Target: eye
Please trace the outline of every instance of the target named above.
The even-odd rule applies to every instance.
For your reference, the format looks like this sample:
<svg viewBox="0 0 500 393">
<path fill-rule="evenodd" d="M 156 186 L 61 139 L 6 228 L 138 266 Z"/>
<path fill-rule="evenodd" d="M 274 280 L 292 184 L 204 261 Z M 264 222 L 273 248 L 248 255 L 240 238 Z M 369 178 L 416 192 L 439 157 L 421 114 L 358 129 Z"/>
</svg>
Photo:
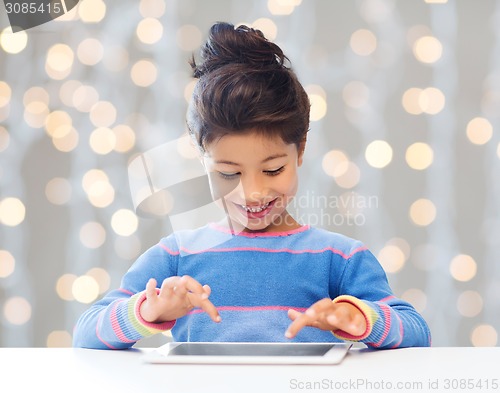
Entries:
<svg viewBox="0 0 500 393">
<path fill-rule="evenodd" d="M 275 176 L 279 174 L 284 171 L 285 166 L 283 166 L 275 170 L 270 170 L 264 171 L 267 175 L 271 176 Z"/>
<path fill-rule="evenodd" d="M 217 171 L 218 175 L 222 177 L 224 179 L 229 180 L 234 179 L 241 173 L 236 173 L 229 174 L 227 173 Z"/>
</svg>

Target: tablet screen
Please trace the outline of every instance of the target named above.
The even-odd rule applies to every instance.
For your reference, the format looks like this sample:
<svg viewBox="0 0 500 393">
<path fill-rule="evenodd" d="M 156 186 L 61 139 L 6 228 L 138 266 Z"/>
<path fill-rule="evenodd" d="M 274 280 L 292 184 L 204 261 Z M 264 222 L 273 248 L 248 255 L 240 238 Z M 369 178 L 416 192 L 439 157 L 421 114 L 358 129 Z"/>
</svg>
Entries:
<svg viewBox="0 0 500 393">
<path fill-rule="evenodd" d="M 169 351 L 169 356 L 260 356 L 322 356 L 330 350 L 335 345 L 329 344 L 298 345 L 282 344 L 267 345 L 264 343 L 239 344 L 203 343 L 182 343 Z"/>
</svg>

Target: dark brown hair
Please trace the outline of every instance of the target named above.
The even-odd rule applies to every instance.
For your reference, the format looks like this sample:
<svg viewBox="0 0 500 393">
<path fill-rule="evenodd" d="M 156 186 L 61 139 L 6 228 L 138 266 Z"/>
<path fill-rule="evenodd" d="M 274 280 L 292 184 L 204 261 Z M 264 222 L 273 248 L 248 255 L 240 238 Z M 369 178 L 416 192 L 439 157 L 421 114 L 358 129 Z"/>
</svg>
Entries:
<svg viewBox="0 0 500 393">
<path fill-rule="evenodd" d="M 219 22 L 212 26 L 207 40 L 200 50 L 201 64 L 196 64 L 194 56 L 190 62 L 194 77 L 199 79 L 195 87 L 187 116 L 187 124 L 190 132 L 201 149 L 205 150 L 208 144 L 229 133 L 240 133 L 252 130 L 272 137 L 279 136 L 287 144 L 295 143 L 298 147 L 308 131 L 310 104 L 306 93 L 291 68 L 284 63 L 290 62 L 278 45 L 267 40 L 261 31 L 241 25 L 236 28 L 231 24 Z"/>
</svg>

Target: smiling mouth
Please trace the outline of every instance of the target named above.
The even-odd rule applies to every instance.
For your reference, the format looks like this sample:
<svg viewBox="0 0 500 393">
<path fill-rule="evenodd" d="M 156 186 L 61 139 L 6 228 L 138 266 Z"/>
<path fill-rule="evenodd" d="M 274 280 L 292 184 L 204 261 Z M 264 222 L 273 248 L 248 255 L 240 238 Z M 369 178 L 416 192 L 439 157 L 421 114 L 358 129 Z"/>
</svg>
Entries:
<svg viewBox="0 0 500 393">
<path fill-rule="evenodd" d="M 243 205 L 240 205 L 242 208 L 248 212 L 256 213 L 260 212 L 264 210 L 268 207 L 271 202 L 269 202 L 264 205 L 256 207 Z"/>
<path fill-rule="evenodd" d="M 257 206 L 250 206 L 238 204 L 236 204 L 240 209 L 248 214 L 252 215 L 253 214 L 258 214 L 268 210 L 273 206 L 276 200 L 276 199 L 273 200 L 263 205 Z"/>
</svg>

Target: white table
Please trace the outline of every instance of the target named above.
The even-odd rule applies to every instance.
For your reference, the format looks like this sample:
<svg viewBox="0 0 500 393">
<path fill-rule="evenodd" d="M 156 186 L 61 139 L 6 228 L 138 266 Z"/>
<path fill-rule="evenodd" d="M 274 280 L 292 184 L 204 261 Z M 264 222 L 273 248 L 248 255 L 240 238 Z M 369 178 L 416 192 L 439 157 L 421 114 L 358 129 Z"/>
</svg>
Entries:
<svg viewBox="0 0 500 393">
<path fill-rule="evenodd" d="M 159 392 L 206 393 L 241 392 L 264 393 L 287 392 L 447 392 L 463 391 L 472 392 L 500 392 L 500 348 L 416 348 L 380 351 L 364 350 L 352 350 L 339 366 L 261 366 L 239 365 L 153 365 L 142 362 L 142 356 L 152 349 L 136 349 L 120 351 L 105 351 L 81 349 L 17 348 L 0 348 L 0 392 L 79 392 L 100 393 Z M 460 390 L 460 386 L 467 388 Z"/>
</svg>

